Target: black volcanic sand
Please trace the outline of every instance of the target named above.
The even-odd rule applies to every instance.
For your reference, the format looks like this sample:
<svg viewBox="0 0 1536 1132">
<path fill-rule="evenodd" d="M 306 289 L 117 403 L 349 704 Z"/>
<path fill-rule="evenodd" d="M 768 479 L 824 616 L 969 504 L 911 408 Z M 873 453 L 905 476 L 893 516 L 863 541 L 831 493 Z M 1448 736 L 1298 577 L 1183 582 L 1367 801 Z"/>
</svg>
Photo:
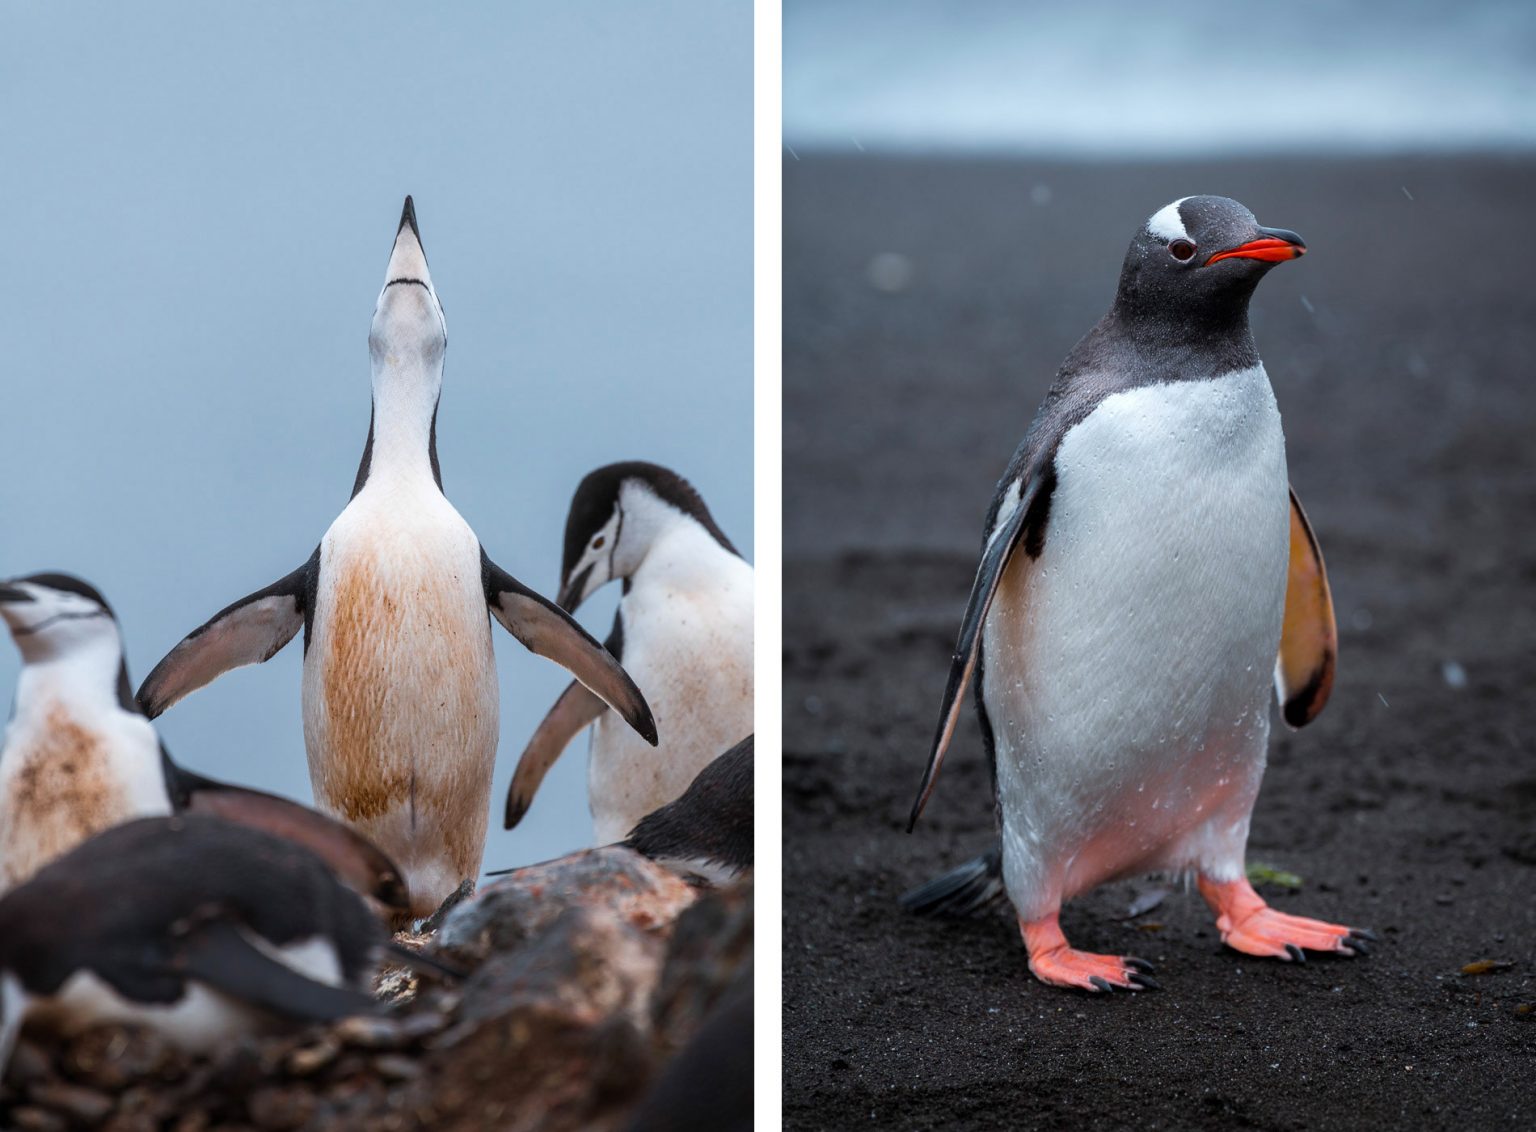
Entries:
<svg viewBox="0 0 1536 1132">
<path fill-rule="evenodd" d="M 1536 1124 L 1536 363 L 1536 161 L 1499 159 L 1285 160 L 1177 167 L 803 157 L 785 162 L 785 1066 L 787 1127 L 1241 1129 L 1505 1128 Z M 1265 223 L 1302 232 L 1312 253 L 1271 273 L 1256 297 L 1252 323 L 1285 419 L 1291 474 L 1327 556 L 1341 628 L 1340 674 L 1329 710 L 1305 732 L 1277 731 L 1251 834 L 1250 859 L 1301 876 L 1300 891 L 1263 890 L 1278 909 L 1374 928 L 1383 937 L 1370 958 L 1285 964 L 1225 952 L 1200 899 L 1181 890 L 1138 921 L 1123 918 L 1144 882 L 1112 884 L 1071 904 L 1062 919 L 1070 940 L 1092 951 L 1139 954 L 1158 964 L 1160 992 L 1091 997 L 1034 982 L 1011 919 L 1001 911 L 967 922 L 918 921 L 897 908 L 900 891 L 990 844 L 993 812 L 977 726 L 968 711 L 932 803 L 914 835 L 902 831 L 920 777 L 991 490 L 1067 350 L 1106 308 L 1133 227 L 1170 198 L 1205 191 L 1243 199 Z M 907 258 L 911 279 L 895 291 L 871 285 L 870 261 L 890 252 Z M 1463 966 L 1484 959 L 1512 964 L 1490 975 L 1462 975 Z"/>
</svg>

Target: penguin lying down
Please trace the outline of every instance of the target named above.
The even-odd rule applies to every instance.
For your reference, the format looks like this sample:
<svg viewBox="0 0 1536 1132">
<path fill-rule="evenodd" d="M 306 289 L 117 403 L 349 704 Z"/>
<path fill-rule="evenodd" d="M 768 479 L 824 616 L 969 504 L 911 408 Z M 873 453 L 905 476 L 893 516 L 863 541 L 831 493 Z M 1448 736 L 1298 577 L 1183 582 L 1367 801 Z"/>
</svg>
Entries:
<svg viewBox="0 0 1536 1132">
<path fill-rule="evenodd" d="M 183 1048 L 197 1050 L 221 1039 L 280 1026 L 326 1021 L 379 1008 L 368 987 L 384 951 L 419 966 L 438 966 L 392 943 L 362 897 L 339 881 L 314 852 L 280 837 L 214 817 L 192 814 L 138 819 L 106 830 L 39 870 L 0 902 L 0 1073 L 24 1022 L 69 1034 L 101 1022 L 124 1021 L 148 1026 Z"/>
<path fill-rule="evenodd" d="M 0 614 L 23 656 L 13 715 L 0 748 L 0 893 L 30 877 L 36 870 L 100 830 L 133 818 L 174 813 L 210 814 L 262 829 L 307 846 L 354 888 L 394 910 L 407 907 L 410 899 L 397 868 L 372 842 L 336 820 L 287 799 L 205 778 L 174 763 L 130 691 L 119 626 L 107 601 L 90 584 L 66 574 L 44 573 L 0 582 Z"/>
<path fill-rule="evenodd" d="M 706 765 L 681 796 L 642 818 L 624 841 L 618 842 L 697 884 L 723 885 L 753 870 L 753 781 L 755 736 L 751 735 Z M 524 866 L 488 872 L 489 876 L 507 875 Z"/>
</svg>

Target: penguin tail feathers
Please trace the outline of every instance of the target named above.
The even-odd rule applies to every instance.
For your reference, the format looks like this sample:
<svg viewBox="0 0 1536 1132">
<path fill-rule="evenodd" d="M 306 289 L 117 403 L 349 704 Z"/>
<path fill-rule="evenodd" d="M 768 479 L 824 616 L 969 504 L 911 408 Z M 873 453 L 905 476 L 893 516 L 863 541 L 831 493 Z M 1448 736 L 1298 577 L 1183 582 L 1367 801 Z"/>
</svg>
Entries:
<svg viewBox="0 0 1536 1132">
<path fill-rule="evenodd" d="M 905 910 L 918 915 L 942 918 L 963 918 L 976 914 L 1006 897 L 1002 873 L 1001 850 L 999 846 L 902 894 L 900 904 Z"/>
</svg>

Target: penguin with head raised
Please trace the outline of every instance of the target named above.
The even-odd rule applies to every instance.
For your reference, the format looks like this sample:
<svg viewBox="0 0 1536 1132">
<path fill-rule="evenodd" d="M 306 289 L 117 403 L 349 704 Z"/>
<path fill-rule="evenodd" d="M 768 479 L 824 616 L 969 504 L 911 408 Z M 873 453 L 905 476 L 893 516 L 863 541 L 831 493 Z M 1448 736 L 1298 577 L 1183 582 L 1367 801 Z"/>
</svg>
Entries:
<svg viewBox="0 0 1536 1132">
<path fill-rule="evenodd" d="M 390 941 L 360 896 L 343 885 L 311 851 L 291 841 L 215 817 L 190 814 L 128 821 L 86 840 L 0 899 L 0 1074 L 20 1026 L 28 1022 L 67 1034 L 105 1021 L 133 1022 L 152 1028 L 183 1048 L 198 1051 L 230 1036 L 373 1011 L 370 979 Z"/>
<path fill-rule="evenodd" d="M 1247 882 L 1243 855 L 1266 758 L 1271 682 L 1290 726 L 1307 724 L 1326 704 L 1333 680 L 1337 636 L 1321 552 L 1288 482 L 1281 417 L 1247 322 L 1249 299 L 1267 271 L 1307 250 L 1293 232 L 1260 227 L 1246 207 L 1223 197 L 1193 195 L 1159 209 L 1133 238 L 1110 312 L 1073 348 L 998 487 L 986 520 L 981 560 L 964 615 L 927 770 L 910 820 L 914 823 L 931 793 L 968 685 L 975 681 L 982 734 L 993 766 L 1002 842 L 996 851 L 908 894 L 907 904 L 921 911 L 968 910 L 1002 889 L 1013 903 L 1033 973 L 1046 983 L 1095 991 L 1154 986 L 1143 961 L 1071 949 L 1057 922 L 1062 901 L 1113 878 L 1155 871 L 1190 874 L 1214 911 L 1223 941 L 1243 953 L 1300 961 L 1307 950 L 1352 955 L 1368 950 L 1369 932 L 1276 912 Z"/>
<path fill-rule="evenodd" d="M 656 742 L 655 725 L 644 698 L 619 663 L 563 611 L 497 567 L 442 491 L 436 440 L 436 421 L 447 339 L 445 318 L 427 266 L 412 202 L 407 197 L 371 325 L 372 417 L 352 497 L 307 562 L 285 578 L 232 604 L 183 640 L 152 671 L 137 696 L 151 718 L 230 668 L 267 660 L 304 629 L 302 707 L 311 778 L 317 803 L 375 841 L 401 866 L 411 894 L 413 916 L 426 916 L 480 870 L 498 734 L 499 691 L 488 619 L 493 616 L 527 648 L 564 666 L 647 745 Z"/>
<path fill-rule="evenodd" d="M 12 716 L 0 748 L 0 893 L 22 882 L 47 863 L 99 831 L 132 818 L 186 812 L 217 815 L 304 843 L 355 888 L 394 909 L 407 902 L 399 871 L 377 847 L 335 820 L 287 799 L 206 778 L 175 764 L 132 695 L 120 629 L 111 607 L 92 585 L 64 573 L 41 573 L 0 582 L 0 614 L 23 656 Z"/>
<path fill-rule="evenodd" d="M 654 752 L 636 740 L 598 698 L 577 684 L 570 685 L 554 704 L 522 754 L 507 797 L 505 826 L 512 829 L 522 819 L 549 767 L 579 731 L 594 723 L 589 762 L 589 803 L 599 845 L 620 840 L 646 815 L 681 795 L 715 756 L 753 731 L 753 571 L 718 526 L 698 492 L 677 473 L 649 462 L 621 462 L 601 467 L 583 478 L 567 514 L 559 604 L 571 612 L 605 583 L 621 579 L 623 590 L 607 645 L 643 689 L 657 719 L 662 741 Z"/>
</svg>

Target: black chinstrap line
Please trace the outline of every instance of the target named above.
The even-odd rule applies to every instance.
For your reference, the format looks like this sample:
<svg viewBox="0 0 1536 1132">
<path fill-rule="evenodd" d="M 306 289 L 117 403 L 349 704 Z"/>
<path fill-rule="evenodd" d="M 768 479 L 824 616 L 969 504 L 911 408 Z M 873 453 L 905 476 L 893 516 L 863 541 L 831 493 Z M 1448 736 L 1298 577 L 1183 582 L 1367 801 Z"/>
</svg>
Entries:
<svg viewBox="0 0 1536 1132">
<path fill-rule="evenodd" d="M 23 628 L 14 628 L 10 631 L 14 637 L 32 635 L 60 621 L 86 619 L 108 615 L 105 610 L 96 610 L 91 612 L 71 613 L 67 612 L 56 614 L 34 625 Z"/>
</svg>

